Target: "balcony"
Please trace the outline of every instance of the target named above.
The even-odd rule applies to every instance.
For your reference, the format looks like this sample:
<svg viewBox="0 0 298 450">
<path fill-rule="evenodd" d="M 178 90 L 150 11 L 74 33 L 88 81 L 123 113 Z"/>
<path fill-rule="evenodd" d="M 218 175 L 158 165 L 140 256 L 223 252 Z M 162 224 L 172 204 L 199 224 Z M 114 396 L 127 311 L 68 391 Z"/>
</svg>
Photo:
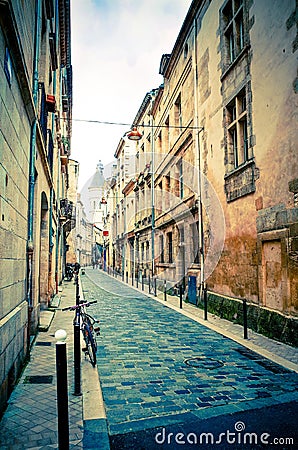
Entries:
<svg viewBox="0 0 298 450">
<path fill-rule="evenodd" d="M 60 220 L 62 220 L 62 218 L 65 218 L 65 220 L 71 219 L 73 215 L 73 202 L 68 200 L 67 198 L 65 199 L 60 200 Z"/>
</svg>

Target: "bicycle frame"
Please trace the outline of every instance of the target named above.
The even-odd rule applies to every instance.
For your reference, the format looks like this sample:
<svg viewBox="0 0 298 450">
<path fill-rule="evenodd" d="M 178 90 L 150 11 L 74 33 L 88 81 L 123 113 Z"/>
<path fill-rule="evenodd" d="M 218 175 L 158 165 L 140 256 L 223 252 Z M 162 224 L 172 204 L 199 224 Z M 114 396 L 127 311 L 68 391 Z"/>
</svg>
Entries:
<svg viewBox="0 0 298 450">
<path fill-rule="evenodd" d="M 97 300 L 89 302 L 81 302 L 77 305 L 69 306 L 71 307 L 62 308 L 62 312 L 67 310 L 71 311 L 75 311 L 74 325 L 79 324 L 85 343 L 86 347 L 82 349 L 89 357 L 92 365 L 95 367 L 96 363 L 96 355 L 97 347 L 96 336 L 100 334 L 100 327 L 94 327 L 94 323 L 99 323 L 99 321 L 92 316 L 86 312 L 86 307 L 88 307 L 92 304 L 97 303 Z"/>
</svg>

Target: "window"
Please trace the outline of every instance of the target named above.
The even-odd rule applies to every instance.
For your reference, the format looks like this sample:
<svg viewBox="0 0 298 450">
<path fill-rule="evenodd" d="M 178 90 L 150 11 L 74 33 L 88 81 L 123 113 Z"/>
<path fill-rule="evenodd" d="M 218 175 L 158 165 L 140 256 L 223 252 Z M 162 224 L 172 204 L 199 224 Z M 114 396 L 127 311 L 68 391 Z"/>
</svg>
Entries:
<svg viewBox="0 0 298 450">
<path fill-rule="evenodd" d="M 182 124 L 182 116 L 181 99 L 181 95 L 179 95 L 176 101 L 174 107 L 175 105 L 174 113 L 175 111 L 175 126 L 180 128 L 181 130 Z"/>
<path fill-rule="evenodd" d="M 160 131 L 157 138 L 157 144 L 156 142 L 157 148 L 157 152 L 160 153 L 162 152 L 162 132 Z"/>
<path fill-rule="evenodd" d="M 144 261 L 145 255 L 145 251 L 144 253 L 145 246 L 144 242 L 142 242 L 141 247 L 141 261 Z"/>
<path fill-rule="evenodd" d="M 226 5 L 222 11 L 223 20 L 224 28 L 224 37 L 227 60 L 228 63 L 232 63 L 244 47 L 244 31 L 243 8 L 243 0 L 229 0 Z"/>
<path fill-rule="evenodd" d="M 11 86 L 12 76 L 12 63 L 9 50 L 6 47 L 5 52 L 4 67 L 4 71 L 10 87 Z"/>
<path fill-rule="evenodd" d="M 170 190 L 171 180 L 170 173 L 168 173 L 165 177 L 165 189 L 168 193 Z"/>
<path fill-rule="evenodd" d="M 168 253 L 168 263 L 173 263 L 173 243 L 172 232 L 168 232 L 167 235 Z"/>
<path fill-rule="evenodd" d="M 160 263 L 164 263 L 165 262 L 164 257 L 164 236 L 162 235 L 160 235 L 159 238 L 160 257 Z"/>
<path fill-rule="evenodd" d="M 189 50 L 188 43 L 186 43 L 184 47 L 184 58 L 186 59 L 188 55 Z"/>
<path fill-rule="evenodd" d="M 47 136 L 47 129 L 48 111 L 46 103 L 46 96 L 44 84 L 43 82 L 39 82 L 38 85 L 39 106 L 39 116 L 40 124 L 42 132 L 45 142 L 46 142 Z"/>
<path fill-rule="evenodd" d="M 180 199 L 183 199 L 184 195 L 183 182 L 183 160 L 182 157 L 178 163 L 179 177 L 179 195 Z"/>
<path fill-rule="evenodd" d="M 166 153 L 169 152 L 170 148 L 170 141 L 169 124 L 169 118 L 168 116 L 165 122 L 164 142 L 166 146 L 165 151 Z"/>
<path fill-rule="evenodd" d="M 198 221 L 196 222 L 191 224 L 191 228 L 192 246 L 193 252 L 192 256 L 193 260 L 193 263 L 198 264 L 200 263 L 199 243 L 199 223 Z"/>
<path fill-rule="evenodd" d="M 248 149 L 247 115 L 246 104 L 246 93 L 244 88 L 226 107 L 227 127 L 227 142 L 228 148 L 229 164 L 232 168 L 236 168 L 245 162 L 249 160 Z"/>
</svg>

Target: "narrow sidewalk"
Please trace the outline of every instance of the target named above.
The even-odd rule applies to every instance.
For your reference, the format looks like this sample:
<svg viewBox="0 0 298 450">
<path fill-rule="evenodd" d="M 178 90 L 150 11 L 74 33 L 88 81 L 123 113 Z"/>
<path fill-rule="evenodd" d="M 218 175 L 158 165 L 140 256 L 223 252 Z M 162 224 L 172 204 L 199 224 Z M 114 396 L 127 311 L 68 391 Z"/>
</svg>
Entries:
<svg viewBox="0 0 298 450">
<path fill-rule="evenodd" d="M 59 300 L 56 305 L 56 310 L 41 312 L 40 329 L 45 330 L 39 332 L 31 348 L 30 359 L 8 401 L 8 405 L 0 422 L 1 429 L 0 450 L 38 450 L 53 448 L 58 448 L 58 424 L 57 405 L 55 333 L 58 329 L 64 329 L 67 333 L 68 395 L 69 427 L 69 449 L 82 449 L 95 448 L 90 443 L 88 427 L 88 421 L 95 418 L 103 421 L 102 427 L 104 430 L 105 418 L 103 405 L 100 388 L 97 369 L 92 367 L 90 363 L 82 353 L 81 360 L 81 389 L 82 395 L 74 395 L 73 335 L 73 312 L 64 312 L 59 309 L 75 304 L 75 283 L 71 282 L 63 282 L 59 289 Z"/>
</svg>

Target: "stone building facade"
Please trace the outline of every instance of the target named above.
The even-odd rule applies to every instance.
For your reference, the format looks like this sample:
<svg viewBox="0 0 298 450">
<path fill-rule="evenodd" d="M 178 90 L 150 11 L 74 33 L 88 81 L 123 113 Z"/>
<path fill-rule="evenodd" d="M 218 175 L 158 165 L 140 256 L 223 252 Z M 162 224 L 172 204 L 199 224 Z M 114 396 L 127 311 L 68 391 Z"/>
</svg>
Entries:
<svg viewBox="0 0 298 450">
<path fill-rule="evenodd" d="M 107 213 L 106 228 L 109 234 L 109 239 L 106 239 L 105 246 L 109 251 L 108 262 L 115 270 L 123 276 L 127 273 L 132 273 L 134 261 L 132 257 L 134 244 L 131 240 L 132 235 L 134 238 L 135 218 L 135 207 L 133 187 L 135 174 L 136 148 L 135 143 L 129 141 L 125 138 L 121 138 L 114 155 L 118 164 L 114 166 L 112 175 L 106 186 Z"/>
<path fill-rule="evenodd" d="M 77 195 L 76 210 L 76 227 L 74 231 L 75 233 L 75 242 L 76 260 L 82 267 L 87 266 L 92 264 L 92 251 L 94 244 L 94 240 L 93 225 L 88 219 L 85 212 L 84 206 L 81 199 L 80 194 Z"/>
<path fill-rule="evenodd" d="M 72 215 L 72 209 L 68 197 L 69 182 L 68 159 L 70 152 L 72 96 L 72 81 L 70 35 L 70 0 L 38 0 L 34 2 L 17 0 L 0 0 L 0 167 L 0 221 L 0 355 L 1 360 L 0 381 L 0 410 L 4 406 L 20 371 L 39 323 L 40 311 L 48 306 L 51 299 L 58 291 L 58 285 L 63 276 L 65 248 L 65 224 Z"/>
<path fill-rule="evenodd" d="M 136 258 L 158 279 L 166 279 L 173 286 L 182 283 L 186 288 L 190 277 L 195 277 L 200 295 L 207 285 L 209 310 L 229 319 L 243 322 L 242 301 L 247 299 L 249 324 L 253 329 L 297 346 L 298 280 L 297 255 L 297 186 L 298 162 L 296 117 L 297 111 L 297 8 L 295 0 L 280 1 L 232 0 L 193 0 L 171 53 L 162 55 L 160 67 L 163 84 L 146 95 L 133 123 L 144 136 L 137 142 L 136 177 L 134 181 L 136 218 L 134 229 L 125 231 L 122 238 L 134 242 Z"/>
</svg>

